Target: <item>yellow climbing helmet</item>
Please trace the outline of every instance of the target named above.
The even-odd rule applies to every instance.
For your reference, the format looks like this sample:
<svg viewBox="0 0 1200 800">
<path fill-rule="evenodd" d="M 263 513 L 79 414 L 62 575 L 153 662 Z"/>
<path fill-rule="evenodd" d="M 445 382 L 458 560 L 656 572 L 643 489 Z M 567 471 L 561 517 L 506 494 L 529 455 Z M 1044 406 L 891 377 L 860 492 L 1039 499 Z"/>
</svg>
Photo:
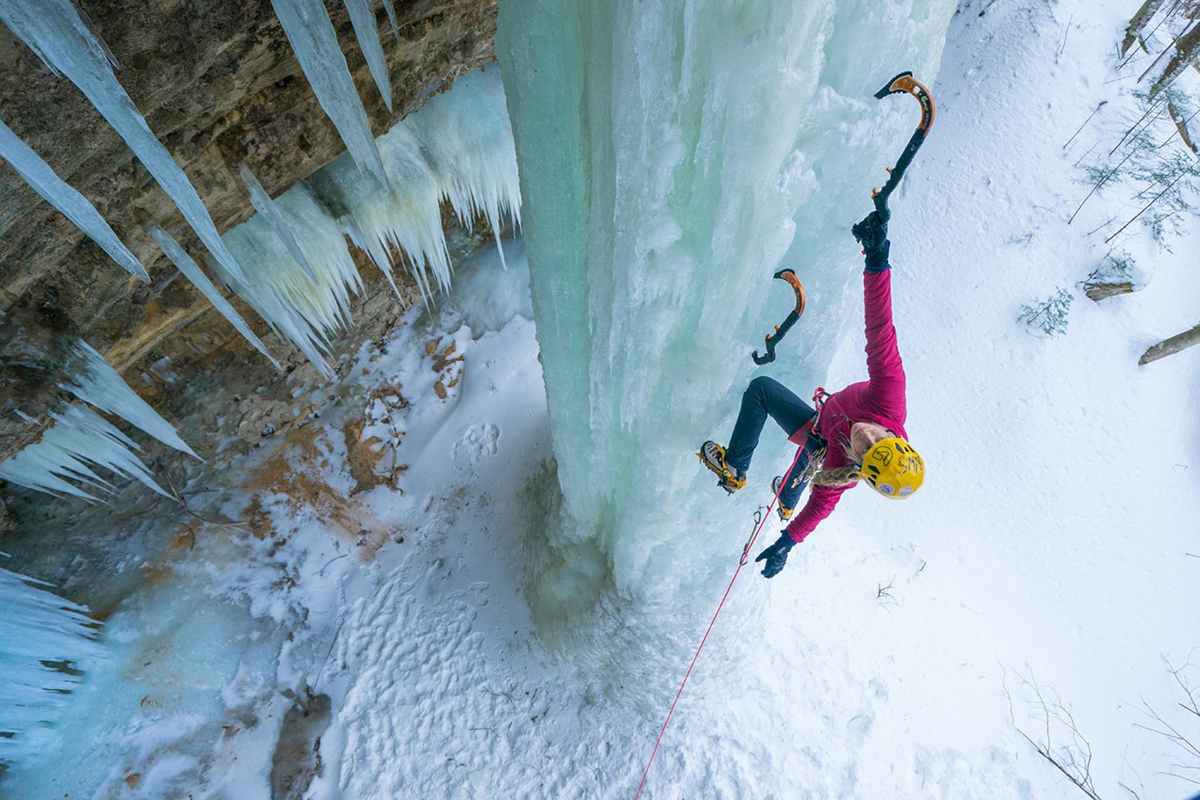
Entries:
<svg viewBox="0 0 1200 800">
<path fill-rule="evenodd" d="M 860 474 L 876 492 L 890 499 L 905 499 L 921 487 L 924 477 L 924 464 L 922 458 L 903 438 L 890 437 L 879 440 L 864 454 Z"/>
</svg>

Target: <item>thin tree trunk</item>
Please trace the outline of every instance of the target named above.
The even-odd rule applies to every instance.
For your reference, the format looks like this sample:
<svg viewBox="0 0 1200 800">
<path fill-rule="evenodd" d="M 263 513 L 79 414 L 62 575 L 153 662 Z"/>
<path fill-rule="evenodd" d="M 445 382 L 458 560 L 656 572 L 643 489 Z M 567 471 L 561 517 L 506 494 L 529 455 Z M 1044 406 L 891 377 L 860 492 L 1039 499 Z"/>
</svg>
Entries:
<svg viewBox="0 0 1200 800">
<path fill-rule="evenodd" d="M 1139 359 L 1139 365 L 1144 365 L 1167 356 L 1177 353 L 1200 342 L 1200 323 L 1189 330 L 1167 339 L 1149 348 Z"/>
<path fill-rule="evenodd" d="M 1165 0 L 1146 0 L 1132 18 L 1127 28 L 1126 33 L 1121 49 L 1121 55 L 1124 56 L 1136 40 L 1138 36 L 1161 6 Z"/>
<path fill-rule="evenodd" d="M 1186 68 L 1190 64 L 1200 59 L 1200 22 L 1176 42 L 1176 51 L 1164 71 L 1154 83 L 1150 91 L 1151 98 L 1171 84 Z"/>
</svg>

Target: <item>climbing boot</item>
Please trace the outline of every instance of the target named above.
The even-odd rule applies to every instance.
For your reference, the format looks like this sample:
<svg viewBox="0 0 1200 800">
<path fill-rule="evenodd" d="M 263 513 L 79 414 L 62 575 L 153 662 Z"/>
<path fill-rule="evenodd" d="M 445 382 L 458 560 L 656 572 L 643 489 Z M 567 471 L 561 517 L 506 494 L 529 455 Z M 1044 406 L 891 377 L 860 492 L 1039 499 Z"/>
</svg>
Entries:
<svg viewBox="0 0 1200 800">
<path fill-rule="evenodd" d="M 781 520 L 786 521 L 790 520 L 794 511 L 794 507 L 786 507 L 780 498 L 777 507 L 777 511 Z M 772 491 L 778 498 L 783 477 L 777 475 L 773 480 L 771 486 Z"/>
<path fill-rule="evenodd" d="M 703 465 L 719 477 L 718 486 L 731 494 L 745 486 L 746 478 L 727 464 L 725 458 L 726 452 L 724 447 L 712 441 L 705 441 L 697 455 Z"/>
</svg>

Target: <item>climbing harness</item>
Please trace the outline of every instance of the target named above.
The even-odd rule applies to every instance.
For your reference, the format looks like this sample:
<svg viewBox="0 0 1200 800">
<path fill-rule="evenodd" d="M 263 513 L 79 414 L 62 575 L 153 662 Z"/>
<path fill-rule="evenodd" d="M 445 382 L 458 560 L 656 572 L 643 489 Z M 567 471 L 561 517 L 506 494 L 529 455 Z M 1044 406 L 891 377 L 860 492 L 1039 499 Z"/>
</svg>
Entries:
<svg viewBox="0 0 1200 800">
<path fill-rule="evenodd" d="M 789 284 L 794 291 L 796 300 L 795 305 L 781 324 L 775 326 L 774 333 L 765 335 L 765 354 L 760 356 L 757 350 L 752 351 L 752 359 L 758 365 L 764 365 L 775 360 L 775 349 L 778 344 L 804 312 L 806 299 L 802 285 L 793 270 L 785 269 L 775 273 L 774 278 L 783 280 Z"/>
</svg>

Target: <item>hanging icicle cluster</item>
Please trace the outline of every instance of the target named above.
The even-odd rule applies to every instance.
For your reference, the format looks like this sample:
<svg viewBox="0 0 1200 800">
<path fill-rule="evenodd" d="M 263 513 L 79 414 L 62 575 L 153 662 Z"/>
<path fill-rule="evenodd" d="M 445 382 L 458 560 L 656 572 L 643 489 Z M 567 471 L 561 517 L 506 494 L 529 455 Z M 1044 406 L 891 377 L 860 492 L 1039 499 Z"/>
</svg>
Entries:
<svg viewBox="0 0 1200 800">
<path fill-rule="evenodd" d="M 328 164 L 305 183 L 288 190 L 273 201 L 258 195 L 259 214 L 225 234 L 226 242 L 244 268 L 244 281 L 223 273 L 218 263 L 210 262 L 212 271 L 327 376 L 333 375 L 327 360 L 333 338 L 351 324 L 350 297 L 362 289 L 345 237 L 368 255 L 396 290 L 392 269 L 403 259 L 428 302 L 435 290 L 450 288 L 451 266 L 439 205 L 448 200 L 463 225 L 469 228 L 478 216 L 484 216 L 497 240 L 505 218 L 514 228 L 520 226 L 520 197 L 515 150 L 498 69 L 461 76 L 449 90 L 375 140 L 389 184 L 386 188 L 361 172 L 350 153 Z M 258 194 L 253 176 L 243 175 L 252 194 Z"/>
<path fill-rule="evenodd" d="M 41 440 L 0 463 L 0 478 L 31 489 L 55 495 L 73 495 L 93 502 L 99 500 L 91 491 L 113 492 L 116 487 L 95 471 L 99 467 L 127 479 L 137 480 L 159 494 L 168 497 L 136 454 L 142 449 L 121 431 L 83 404 L 67 404 L 63 410 L 47 412 L 54 422 L 43 434 Z M 82 340 L 76 344 L 67 379 L 59 387 L 96 407 L 119 416 L 165 444 L 198 458 L 192 449 L 179 437 L 174 428 L 133 391 L 99 353 Z"/>
<path fill-rule="evenodd" d="M 104 650 L 98 641 L 98 625 L 86 616 L 88 610 L 40 587 L 46 585 L 5 569 L 0 569 L 0 635 L 0 750 L 0 761 L 13 762 L 28 753 L 38 751 L 36 732 L 47 723 L 53 722 L 79 681 L 78 669 L 92 666 L 104 657 Z M 67 663 L 73 670 L 54 669 L 46 664 Z"/>
</svg>

